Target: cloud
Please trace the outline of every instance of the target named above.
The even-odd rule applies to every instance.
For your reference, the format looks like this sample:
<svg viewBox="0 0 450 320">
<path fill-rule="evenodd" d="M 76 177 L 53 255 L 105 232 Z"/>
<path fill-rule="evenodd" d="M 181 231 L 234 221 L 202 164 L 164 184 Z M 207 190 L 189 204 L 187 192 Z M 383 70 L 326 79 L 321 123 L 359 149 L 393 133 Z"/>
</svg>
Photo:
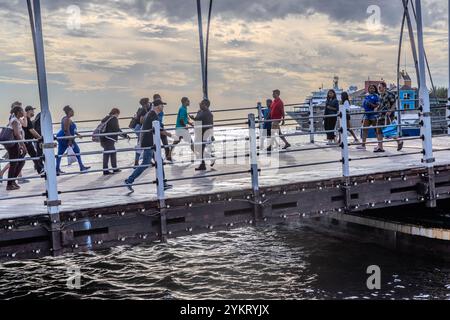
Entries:
<svg viewBox="0 0 450 320">
<path fill-rule="evenodd" d="M 263 100 L 276 87 L 282 89 L 285 101 L 298 102 L 322 84 L 329 87 L 333 74 L 340 75 L 343 88 L 353 83 L 361 86 L 366 77 L 394 80 L 396 66 L 399 25 L 401 18 L 400 1 L 322 0 L 282 0 L 278 1 L 258 0 L 215 0 L 214 5 L 214 18 L 211 31 L 210 74 L 210 92 L 215 105 L 235 107 L 253 105 L 256 100 Z M 169 112 L 175 112 L 181 96 L 190 96 L 192 101 L 201 96 L 201 85 L 195 0 L 156 0 L 152 1 L 120 0 L 56 0 L 42 1 L 49 87 L 52 103 L 57 106 L 75 102 L 83 115 L 102 115 L 103 111 L 113 105 L 121 106 L 124 113 L 131 114 L 139 97 L 161 92 L 169 103 Z M 36 80 L 33 51 L 26 8 L 22 0 L 0 1 L 0 27 L 5 33 L 0 39 L 0 67 L 2 74 L 0 79 L 1 103 L 6 105 L 20 97 L 32 104 L 37 100 L 36 89 L 30 90 Z M 425 0 L 424 5 L 424 16 L 427 23 L 426 32 L 427 49 L 436 83 L 446 83 L 447 58 L 441 53 L 446 50 L 447 32 L 445 23 L 447 6 L 440 0 Z M 383 26 L 380 30 L 369 30 L 366 25 L 367 7 L 374 4 L 380 6 Z M 67 20 L 71 17 L 66 8 L 75 4 L 81 8 L 80 30 L 67 28 Z M 413 63 L 408 53 L 408 64 Z M 208 1 L 203 0 L 204 10 Z"/>
</svg>

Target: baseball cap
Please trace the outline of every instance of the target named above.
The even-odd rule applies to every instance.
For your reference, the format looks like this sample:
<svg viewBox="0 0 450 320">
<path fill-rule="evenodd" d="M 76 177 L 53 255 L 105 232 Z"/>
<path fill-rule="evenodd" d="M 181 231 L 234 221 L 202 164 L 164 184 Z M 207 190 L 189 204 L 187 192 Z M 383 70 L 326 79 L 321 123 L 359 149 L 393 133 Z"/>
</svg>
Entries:
<svg viewBox="0 0 450 320">
<path fill-rule="evenodd" d="M 156 107 L 162 105 L 167 105 L 167 103 L 166 103 L 161 100 L 157 100 L 153 102 L 153 106 Z"/>
<path fill-rule="evenodd" d="M 31 106 L 27 106 L 25 109 L 25 112 L 31 111 L 37 109 Z"/>
</svg>

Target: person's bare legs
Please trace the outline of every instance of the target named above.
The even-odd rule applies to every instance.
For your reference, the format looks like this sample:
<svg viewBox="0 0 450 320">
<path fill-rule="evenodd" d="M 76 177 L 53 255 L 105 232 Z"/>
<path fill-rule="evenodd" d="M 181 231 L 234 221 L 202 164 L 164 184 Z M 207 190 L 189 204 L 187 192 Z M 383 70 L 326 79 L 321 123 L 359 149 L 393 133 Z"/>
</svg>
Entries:
<svg viewBox="0 0 450 320">
<path fill-rule="evenodd" d="M 363 122 L 362 139 L 362 147 L 366 147 L 366 143 L 368 135 L 368 132 L 370 124 L 369 120 L 364 120 Z"/>
<path fill-rule="evenodd" d="M 356 144 L 359 140 L 356 135 L 356 134 L 353 129 L 350 129 L 347 131 L 351 134 L 355 141 Z"/>
<path fill-rule="evenodd" d="M 283 134 L 281 130 L 281 127 L 279 127 L 279 136 L 281 140 L 285 143 L 285 146 L 291 145 L 289 143 Z"/>
<path fill-rule="evenodd" d="M 384 140 L 383 134 L 380 128 L 376 128 L 376 131 L 378 143 L 378 148 L 382 150 L 383 150 L 383 138 Z"/>
<path fill-rule="evenodd" d="M 3 179 L 4 174 L 9 170 L 10 166 L 10 165 L 11 164 L 7 163 L 4 168 L 0 171 L 0 179 Z"/>
</svg>

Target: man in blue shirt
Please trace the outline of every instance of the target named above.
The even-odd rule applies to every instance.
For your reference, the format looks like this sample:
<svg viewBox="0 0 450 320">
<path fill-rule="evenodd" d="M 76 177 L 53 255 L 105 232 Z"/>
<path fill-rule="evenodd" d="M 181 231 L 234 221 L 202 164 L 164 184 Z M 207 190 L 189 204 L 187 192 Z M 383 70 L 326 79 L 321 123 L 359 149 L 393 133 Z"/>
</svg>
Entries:
<svg viewBox="0 0 450 320">
<path fill-rule="evenodd" d="M 267 99 L 266 102 L 266 106 L 267 107 L 263 108 L 261 103 L 258 103 L 258 108 L 262 108 L 261 109 L 263 120 L 264 122 L 262 127 L 263 129 L 263 136 L 261 137 L 263 140 L 268 139 L 270 140 L 271 136 L 272 123 L 269 121 L 271 120 L 270 115 L 271 111 L 270 107 L 271 107 L 273 101 L 271 99 Z"/>
<path fill-rule="evenodd" d="M 172 162 L 171 152 L 171 148 L 168 141 L 167 135 L 161 135 L 161 139 L 163 147 L 165 151 L 166 161 Z M 161 102 L 164 104 L 162 105 L 166 105 L 167 104 L 163 102 L 162 101 L 162 98 L 160 94 L 155 94 L 153 97 L 152 109 L 153 111 L 153 106 L 155 106 L 157 102 Z M 158 114 L 158 118 L 161 125 L 161 129 L 164 129 L 164 113 L 163 111 Z"/>
<path fill-rule="evenodd" d="M 134 192 L 133 185 L 136 179 L 140 177 L 144 172 L 147 169 L 151 166 L 151 161 L 154 156 L 154 151 L 151 147 L 154 145 L 152 129 L 153 129 L 153 122 L 158 119 L 160 119 L 159 115 L 163 111 L 165 103 L 160 100 L 154 102 L 152 111 L 149 112 L 145 117 L 142 126 L 142 130 L 143 131 L 141 138 L 141 148 L 145 148 L 143 155 L 143 159 L 141 165 L 136 168 L 130 176 L 125 180 L 125 184 L 130 192 Z M 161 136 L 171 136 L 171 134 L 161 129 Z M 164 189 L 167 190 L 172 188 L 172 186 L 164 182 Z"/>
<path fill-rule="evenodd" d="M 188 108 L 190 105 L 190 101 L 187 97 L 183 97 L 181 101 L 182 104 L 179 109 L 176 124 L 176 136 L 174 140 L 173 145 L 177 145 L 183 140 L 188 143 L 189 143 L 191 148 L 192 152 L 194 152 L 194 146 L 191 135 L 189 131 L 188 126 L 194 126 L 188 115 Z"/>
</svg>

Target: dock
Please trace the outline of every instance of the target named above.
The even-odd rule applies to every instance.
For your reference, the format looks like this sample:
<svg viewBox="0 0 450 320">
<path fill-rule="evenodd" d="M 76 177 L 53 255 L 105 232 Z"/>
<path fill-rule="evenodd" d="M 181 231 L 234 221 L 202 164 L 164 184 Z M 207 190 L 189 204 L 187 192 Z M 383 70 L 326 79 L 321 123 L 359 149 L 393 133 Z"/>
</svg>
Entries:
<svg viewBox="0 0 450 320">
<path fill-rule="evenodd" d="M 360 151 L 350 144 L 349 151 L 351 176 L 348 181 L 342 174 L 342 152 L 340 147 L 327 147 L 324 142 L 309 143 L 309 136 L 300 135 L 289 138 L 292 145 L 291 151 L 260 155 L 259 162 L 259 192 L 255 195 L 245 141 L 234 143 L 232 150 L 247 161 L 232 157 L 232 161 L 219 157 L 228 147 L 216 149 L 217 159 L 214 168 L 202 174 L 194 172 L 195 165 L 181 158 L 173 164 L 165 164 L 166 178 L 175 187 L 165 193 L 165 207 L 161 207 L 155 184 L 155 168 L 150 168 L 138 183 L 135 193 L 130 194 L 122 183 L 129 173 L 125 172 L 116 175 L 103 177 L 99 172 L 76 174 L 76 168 L 63 168 L 69 175 L 58 178 L 58 189 L 61 193 L 60 222 L 55 230 L 42 197 L 3 200 L 0 209 L 0 260 L 29 258 L 102 249 L 119 245 L 133 245 L 163 241 L 168 239 L 253 225 L 282 223 L 295 220 L 334 215 L 361 214 L 369 210 L 415 204 L 424 204 L 429 201 L 428 186 L 429 169 L 422 165 L 422 144 L 420 139 L 405 141 L 405 149 L 397 153 L 396 144 L 388 141 L 385 154 L 375 156 L 370 147 L 367 151 Z M 433 138 L 433 148 L 436 160 L 434 167 L 437 204 L 450 198 L 450 153 L 448 136 Z M 45 192 L 45 186 L 37 180 L 23 186 L 22 193 L 37 194 Z M 276 169 L 269 167 L 265 170 L 262 164 L 272 158 L 280 159 Z M 119 155 L 119 166 L 130 165 L 130 154 Z M 101 170 L 101 162 L 95 162 L 95 156 L 88 164 Z M 188 145 L 180 147 L 180 152 L 188 159 Z M 12 198 L 13 194 L 1 190 L 0 198 Z M 60 244 L 57 253 L 54 248 L 55 233 Z M 247 130 L 238 128 L 236 136 L 242 136 Z M 112 189 L 94 190 L 98 187 L 120 186 Z M 450 235 L 448 230 L 442 235 L 443 239 Z M 217 134 L 217 140 L 225 139 Z"/>
</svg>

